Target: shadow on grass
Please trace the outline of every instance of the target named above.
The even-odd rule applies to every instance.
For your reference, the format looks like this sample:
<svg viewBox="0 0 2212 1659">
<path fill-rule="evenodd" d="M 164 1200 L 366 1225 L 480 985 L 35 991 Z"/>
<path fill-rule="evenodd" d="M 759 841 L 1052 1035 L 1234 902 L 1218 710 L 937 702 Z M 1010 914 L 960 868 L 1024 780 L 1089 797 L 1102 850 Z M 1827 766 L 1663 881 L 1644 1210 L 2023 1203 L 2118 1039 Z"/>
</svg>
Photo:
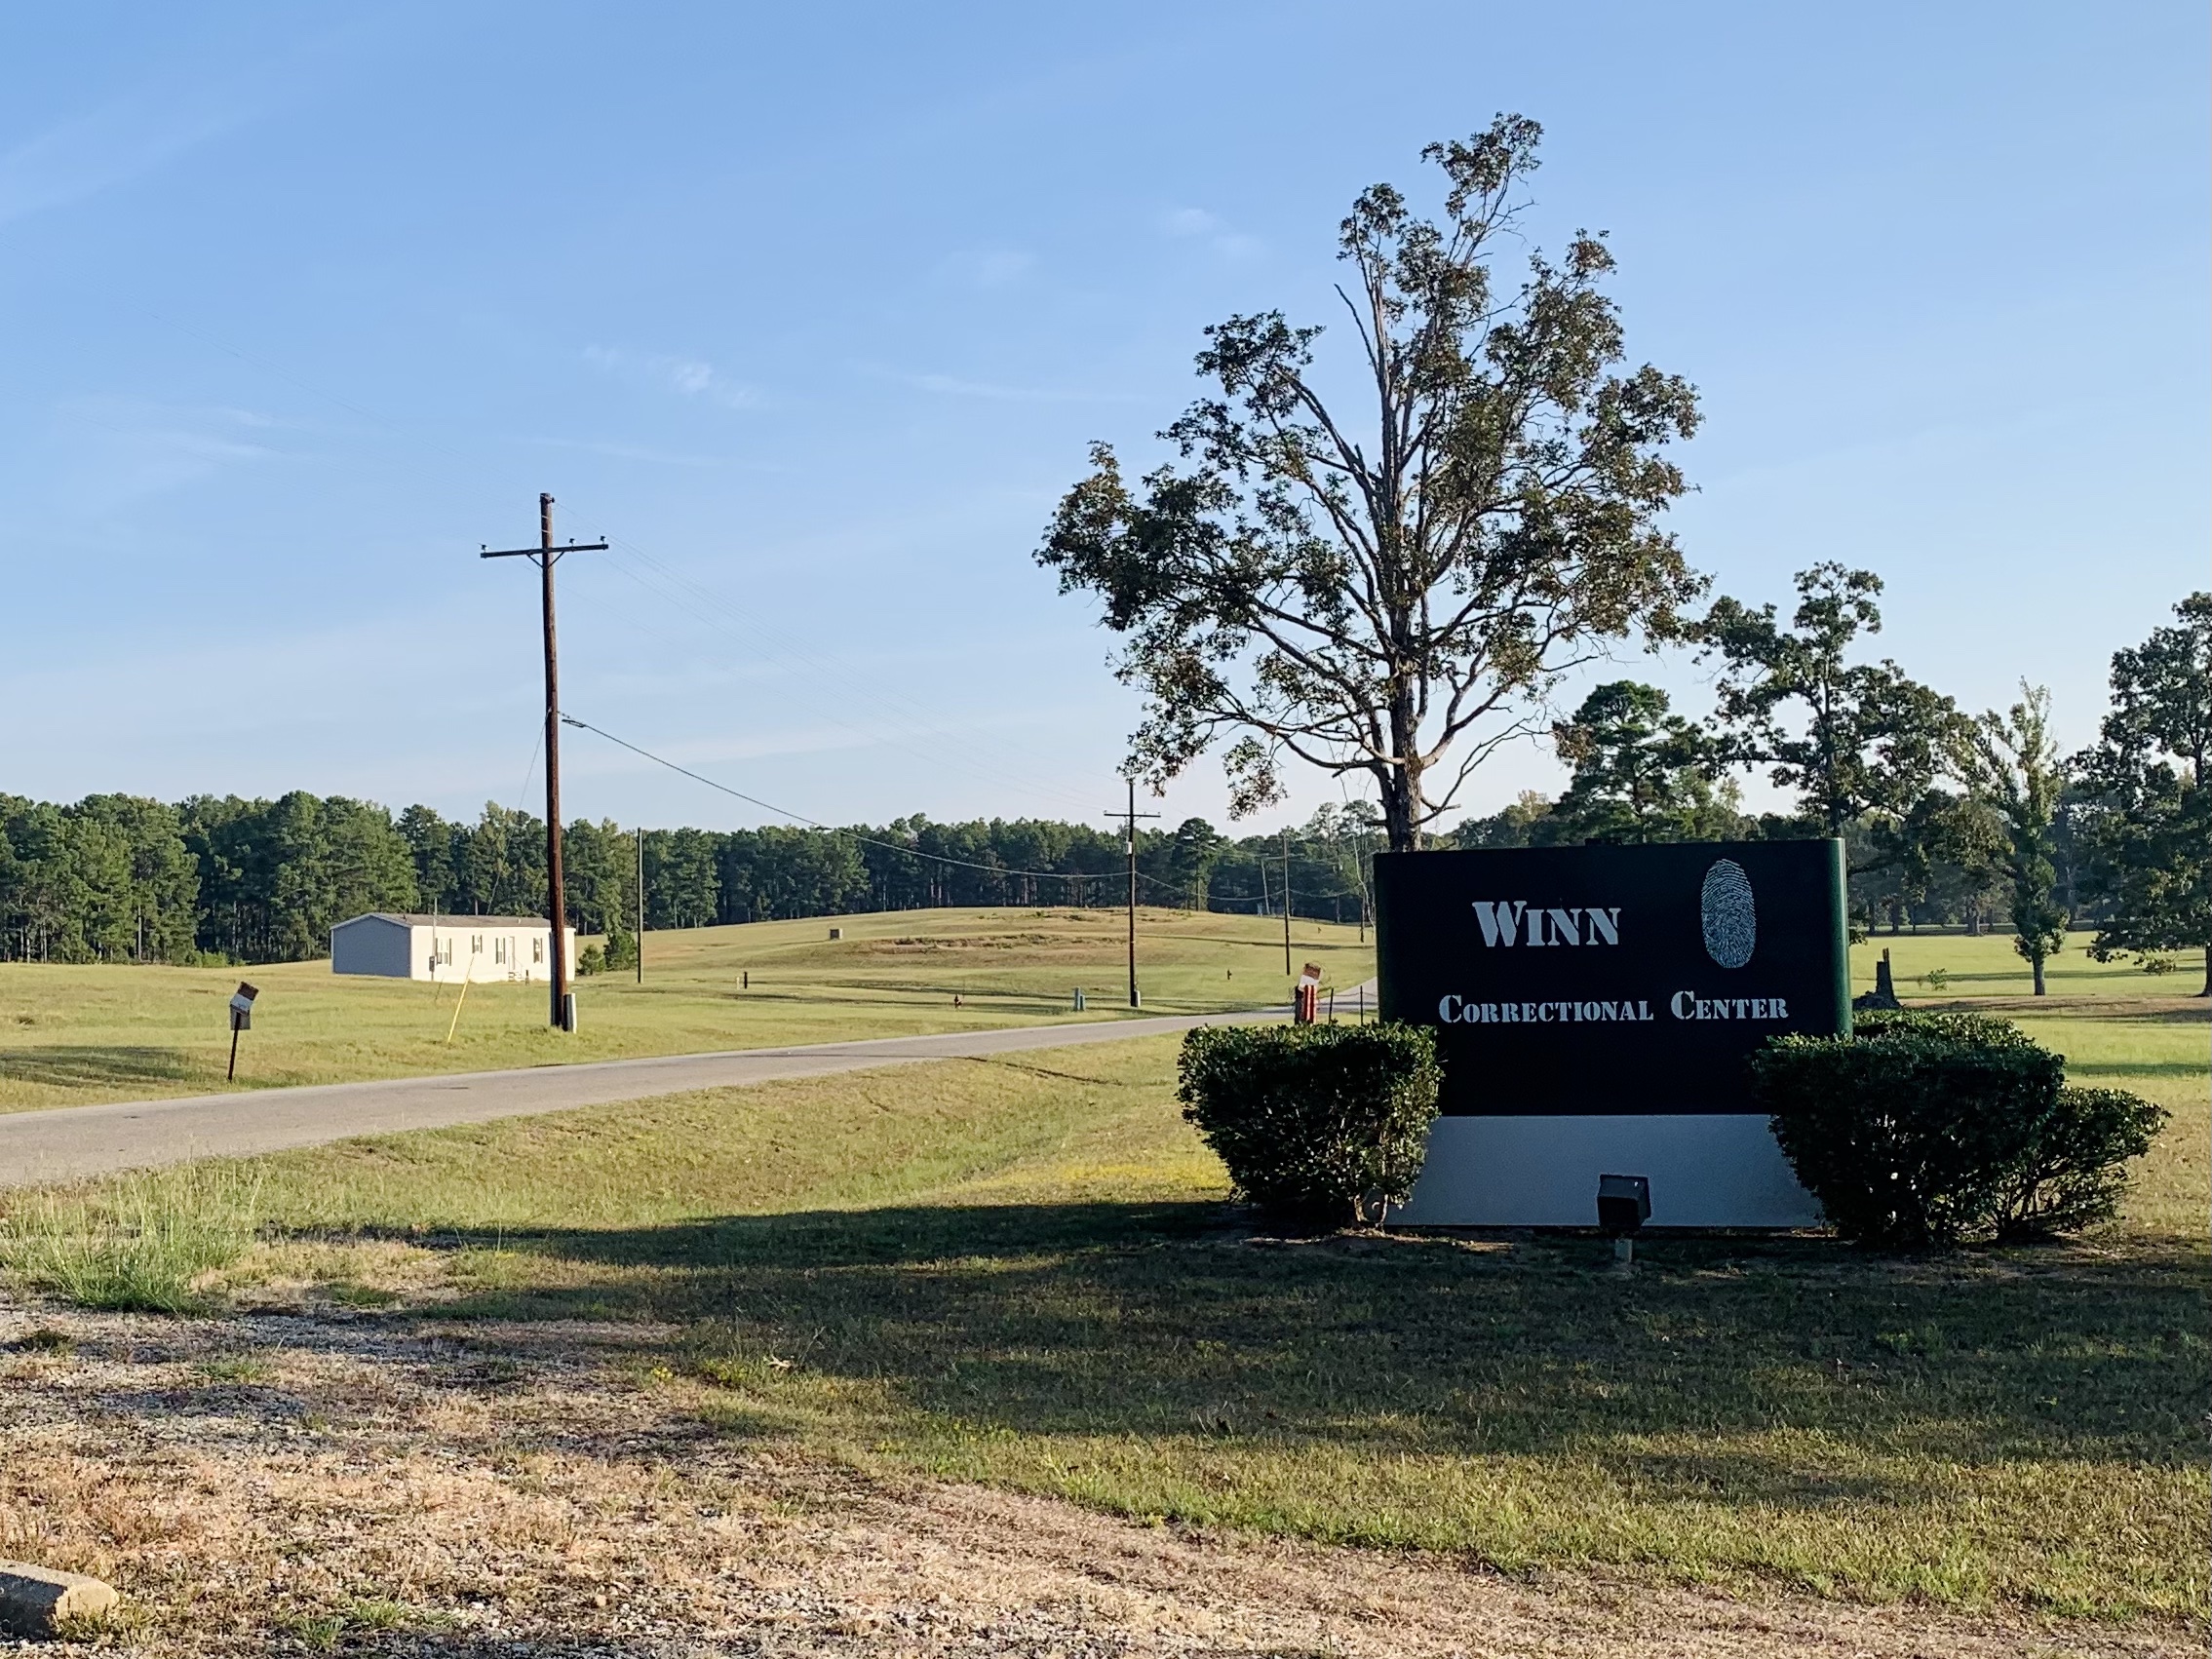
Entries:
<svg viewBox="0 0 2212 1659">
<path fill-rule="evenodd" d="M 1069 1000 L 1063 994 L 949 984 L 868 981 L 864 982 L 822 982 L 820 987 L 776 987 L 757 984 L 749 989 L 725 989 L 715 993 L 726 1001 L 783 1003 L 808 1007 L 847 1006 L 881 1013 L 909 1010 L 917 1004 L 948 1008 L 956 992 L 968 1008 L 981 1013 L 1064 1019 L 1070 1013 Z M 1089 1022 L 1105 1023 L 1151 1017 L 1223 1015 L 1251 1012 L 1272 1006 L 1263 998 L 1250 1002 L 1190 1001 L 1149 994 L 1143 1011 L 1097 1005 L 1090 1012 L 1106 1016 Z"/>
<path fill-rule="evenodd" d="M 2045 999 L 2011 995 L 1941 1000 L 1916 995 L 1909 1006 L 1920 1012 L 1965 1012 L 2077 1022 L 2133 1024 L 2212 1024 L 2212 1000 L 2190 998 L 2171 992 L 2069 992 Z"/>
<path fill-rule="evenodd" d="M 2154 1024 L 2212 1024 L 2212 1000 L 2200 999 L 2178 1007 L 2161 1005 L 2146 1008 L 2140 1005 L 2067 1011 L 2069 1018 L 2086 1021 Z"/>
<path fill-rule="evenodd" d="M 2114 1061 L 2084 1061 L 2069 1057 L 2066 1067 L 2069 1080 L 2077 1082 L 2085 1078 L 2167 1077 L 2207 1079 L 2212 1070 L 2203 1061 L 2154 1061 L 2133 1060 Z"/>
<path fill-rule="evenodd" d="M 1601 1456 L 1615 1478 L 1802 1504 L 1862 1499 L 1845 1475 L 1805 1475 L 1771 1438 L 1753 1441 L 1732 1472 L 1714 1437 L 1832 1436 L 1865 1454 L 1949 1460 L 2121 1459 L 2175 1467 L 2195 1458 L 2207 1393 L 2202 1272 L 2179 1255 L 2124 1254 L 2067 1247 L 1922 1261 L 1871 1257 L 1823 1241 L 1667 1240 L 1649 1244 L 1632 1278 L 1613 1274 L 1606 1242 L 1563 1236 L 1473 1247 L 1446 1238 L 1348 1236 L 1306 1241 L 1256 1239 L 1218 1204 L 1089 1204 L 816 1212 L 640 1229 L 516 1234 L 463 1241 L 476 1290 L 450 1312 L 477 1317 L 641 1319 L 688 1327 L 694 1351 L 793 1361 L 805 1373 L 882 1385 L 903 1406 L 987 1433 L 1217 1437 L 1337 1448 L 1356 1457 L 1539 1453 Z"/>
<path fill-rule="evenodd" d="M 86 1044 L 0 1048 L 0 1080 L 67 1088 L 157 1082 L 204 1081 L 211 1073 L 208 1057 L 170 1047 Z"/>
<path fill-rule="evenodd" d="M 726 989 L 718 993 L 728 1001 L 789 1003 L 809 1006 L 850 1006 L 882 1011 L 903 1010 L 914 1002 L 949 1006 L 955 991 L 969 1002 L 979 1005 L 989 1002 L 991 1012 L 1047 1015 L 1064 1011 L 1064 1002 L 1032 993 L 981 990 L 955 985 L 901 984 L 885 982 L 824 982 L 817 986 L 778 987 L 757 984 L 748 989 Z"/>
</svg>

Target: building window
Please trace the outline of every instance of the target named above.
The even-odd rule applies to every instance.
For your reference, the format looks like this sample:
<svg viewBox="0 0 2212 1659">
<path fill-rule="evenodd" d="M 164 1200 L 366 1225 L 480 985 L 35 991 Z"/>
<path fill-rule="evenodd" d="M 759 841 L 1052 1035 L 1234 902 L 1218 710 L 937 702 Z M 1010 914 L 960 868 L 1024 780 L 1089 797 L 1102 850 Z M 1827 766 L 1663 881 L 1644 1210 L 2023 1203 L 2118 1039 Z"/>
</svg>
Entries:
<svg viewBox="0 0 2212 1659">
<path fill-rule="evenodd" d="M 532 940 L 532 962 L 541 964 L 544 960 L 545 942 L 541 937 Z"/>
<path fill-rule="evenodd" d="M 472 936 L 472 954 L 481 954 L 483 949 L 483 936 Z"/>
<path fill-rule="evenodd" d="M 503 938 L 494 940 L 494 957 L 495 963 L 504 963 L 507 959 L 507 941 Z"/>
</svg>

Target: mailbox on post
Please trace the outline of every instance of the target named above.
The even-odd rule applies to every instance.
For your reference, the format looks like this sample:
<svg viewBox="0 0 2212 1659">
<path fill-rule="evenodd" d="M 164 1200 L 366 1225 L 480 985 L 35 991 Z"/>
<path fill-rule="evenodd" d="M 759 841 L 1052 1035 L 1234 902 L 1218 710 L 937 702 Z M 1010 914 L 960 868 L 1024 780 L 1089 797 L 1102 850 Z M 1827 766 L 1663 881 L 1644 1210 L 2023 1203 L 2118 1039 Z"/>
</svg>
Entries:
<svg viewBox="0 0 2212 1659">
<path fill-rule="evenodd" d="M 257 987 L 243 981 L 229 1001 L 231 1040 L 229 1062 L 225 1080 L 234 1080 L 239 1033 L 251 1028 L 252 1010 L 258 994 Z"/>
</svg>

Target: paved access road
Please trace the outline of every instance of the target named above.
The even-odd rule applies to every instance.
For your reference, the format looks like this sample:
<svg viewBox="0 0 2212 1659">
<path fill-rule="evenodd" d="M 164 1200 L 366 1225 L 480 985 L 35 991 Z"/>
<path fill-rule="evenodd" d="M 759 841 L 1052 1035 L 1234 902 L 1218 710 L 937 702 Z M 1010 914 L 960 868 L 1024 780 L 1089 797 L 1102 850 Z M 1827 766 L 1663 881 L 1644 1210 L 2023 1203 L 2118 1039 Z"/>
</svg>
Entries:
<svg viewBox="0 0 2212 1659">
<path fill-rule="evenodd" d="M 46 1109 L 0 1115 L 0 1188 L 59 1181 L 213 1156 L 258 1154 L 369 1135 L 467 1124 L 710 1088 L 739 1086 L 946 1059 L 973 1058 L 1177 1033 L 1199 1024 L 1282 1020 L 1285 1009 L 1189 1017 L 1160 1017 L 428 1076 Z"/>
</svg>

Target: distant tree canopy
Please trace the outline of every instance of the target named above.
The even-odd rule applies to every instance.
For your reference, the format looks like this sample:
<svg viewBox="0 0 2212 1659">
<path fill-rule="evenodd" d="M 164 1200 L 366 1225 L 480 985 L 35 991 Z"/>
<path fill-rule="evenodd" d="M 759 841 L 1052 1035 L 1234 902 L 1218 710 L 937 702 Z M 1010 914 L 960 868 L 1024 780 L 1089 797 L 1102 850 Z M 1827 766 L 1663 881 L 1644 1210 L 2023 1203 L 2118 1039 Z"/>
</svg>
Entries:
<svg viewBox="0 0 2212 1659">
<path fill-rule="evenodd" d="M 200 795 L 178 805 L 108 793 L 64 806 L 0 794 L 0 958 L 48 961 L 265 962 L 324 956 L 332 924 L 373 908 L 468 915 L 544 912 L 543 823 L 526 813 L 487 803 L 474 824 L 446 820 L 425 805 L 393 816 L 375 803 L 293 791 L 273 801 Z M 879 828 L 643 830 L 646 927 L 656 930 L 815 915 L 951 906 L 1116 907 L 1126 902 L 1126 857 L 1119 832 L 1042 819 L 938 824 L 916 815 Z M 1139 834 L 1141 897 L 1145 905 L 1280 914 L 1286 881 L 1279 836 L 1227 840 L 1200 818 Z M 1291 839 L 1288 883 L 1295 914 L 1351 922 L 1365 918 L 1367 859 L 1379 844 L 1378 829 L 1356 810 L 1330 808 Z M 568 918 L 581 932 L 628 938 L 638 925 L 639 832 L 608 822 L 576 821 L 564 830 Z M 622 942 L 612 959 L 632 961 Z"/>
<path fill-rule="evenodd" d="M 1734 801 L 1732 784 L 1722 777 L 1722 747 L 1697 724 L 1671 714 L 1668 694 L 1655 686 L 1617 680 L 1595 688 L 1571 719 L 1553 728 L 1558 753 L 1573 768 L 1570 787 L 1549 812 L 1553 838 L 1570 842 L 1652 842 L 1723 838 L 1740 832 L 1742 820 Z"/>
<path fill-rule="evenodd" d="M 1131 763 L 1157 787 L 1223 740 L 1235 817 L 1282 798 L 1282 758 L 1372 778 L 1389 847 L 1409 850 L 1451 810 L 1474 768 L 1499 745 L 1539 726 L 1542 698 L 1560 675 L 1621 637 L 1673 637 L 1680 608 L 1702 590 L 1659 518 L 1688 485 L 1664 451 L 1698 425 L 1694 389 L 1649 366 L 1624 369 L 1623 328 L 1601 285 L 1614 263 L 1601 239 L 1577 234 L 1558 264 L 1535 252 L 1510 276 L 1495 269 L 1503 248 L 1520 249 L 1520 193 L 1536 165 L 1537 124 L 1502 115 L 1483 134 L 1422 151 L 1444 174 L 1443 218 L 1425 221 L 1386 183 L 1362 192 L 1339 228 L 1354 381 L 1374 402 L 1364 414 L 1323 396 L 1313 349 L 1322 328 L 1295 326 L 1273 311 L 1214 325 L 1197 369 L 1217 387 L 1163 433 L 1182 457 L 1131 483 L 1108 444 L 1094 445 L 1092 473 L 1065 496 L 1036 557 L 1070 591 L 1096 596 L 1106 627 L 1127 638 L 1117 672 L 1146 696 Z"/>
<path fill-rule="evenodd" d="M 410 908 L 416 888 L 408 847 L 382 807 L 349 798 L 291 791 L 274 801 L 196 796 L 179 807 L 183 845 L 197 865 L 202 916 L 196 934 L 200 948 L 249 961 L 299 959 L 327 952 L 330 927 L 367 909 Z"/>
<path fill-rule="evenodd" d="M 1993 710 L 1959 727 L 1951 741 L 1950 764 L 1967 791 L 1967 802 L 1991 821 L 1976 856 L 2009 885 L 2016 948 L 2031 965 L 2035 995 L 2046 995 L 2045 964 L 2063 945 L 2070 919 L 2059 899 L 2056 828 L 2065 780 L 2060 754 L 2050 735 L 2050 701 L 2046 690 L 2022 683 L 2021 700 L 2001 714 Z"/>
<path fill-rule="evenodd" d="M 76 960 L 127 955 L 162 960 L 194 949 L 200 872 L 185 845 L 179 808 L 134 797 L 101 794 L 65 807 L 0 794 L 0 888 L 18 953 Z"/>
<path fill-rule="evenodd" d="M 2111 663 L 2112 710 L 2103 722 L 2099 743 L 2073 760 L 2082 797 L 2079 815 L 2086 855 L 2085 890 L 2111 908 L 2091 949 L 2104 958 L 2130 951 L 2145 955 L 2212 944 L 2212 795 L 2204 772 L 2212 742 L 2212 593 L 2196 593 L 2174 607 L 2180 625 L 2155 630 L 2142 645 L 2115 653 Z M 2212 951 L 2208 951 L 2205 994 L 2212 995 Z"/>
<path fill-rule="evenodd" d="M 1721 758 L 1728 764 L 1765 768 L 1774 786 L 1798 792 L 1812 832 L 1838 837 L 1862 825 L 1894 826 L 1907 818 L 1932 788 L 1960 718 L 1951 701 L 1910 677 L 1893 661 L 1852 662 L 1848 652 L 1860 634 L 1880 633 L 1882 580 L 1872 572 L 1823 562 L 1797 574 L 1799 603 L 1788 625 L 1780 622 L 1773 604 L 1752 607 L 1723 597 L 1690 631 L 1704 655 L 1721 663 L 1715 724 L 1723 740 Z"/>
<path fill-rule="evenodd" d="M 1872 573 L 1825 563 L 1798 574 L 1799 605 L 1791 620 L 1722 598 L 1689 632 L 1723 665 L 1716 711 L 1703 727 L 1673 714 L 1660 688 L 1626 680 L 1598 685 L 1552 736 L 1572 777 L 1557 800 L 1528 791 L 1497 813 L 1460 821 L 1449 842 L 1465 848 L 1839 834 L 1847 849 L 1850 911 L 1858 927 L 1962 921 L 1971 932 L 2006 918 L 2042 995 L 2047 962 L 2074 929 L 2094 927 L 2093 955 L 2137 954 L 2155 970 L 2164 952 L 2212 944 L 2212 799 L 2200 782 L 2212 738 L 2212 594 L 2193 594 L 2175 607 L 2178 623 L 2113 656 L 2113 705 L 2097 745 L 2068 761 L 2056 750 L 2048 695 L 2025 684 L 2018 704 L 1972 718 L 1890 662 L 1853 661 L 1857 637 L 1878 630 L 1880 582 Z M 1795 810 L 1752 817 L 1740 811 L 1730 772 L 1757 766 L 1797 796 Z"/>
</svg>

